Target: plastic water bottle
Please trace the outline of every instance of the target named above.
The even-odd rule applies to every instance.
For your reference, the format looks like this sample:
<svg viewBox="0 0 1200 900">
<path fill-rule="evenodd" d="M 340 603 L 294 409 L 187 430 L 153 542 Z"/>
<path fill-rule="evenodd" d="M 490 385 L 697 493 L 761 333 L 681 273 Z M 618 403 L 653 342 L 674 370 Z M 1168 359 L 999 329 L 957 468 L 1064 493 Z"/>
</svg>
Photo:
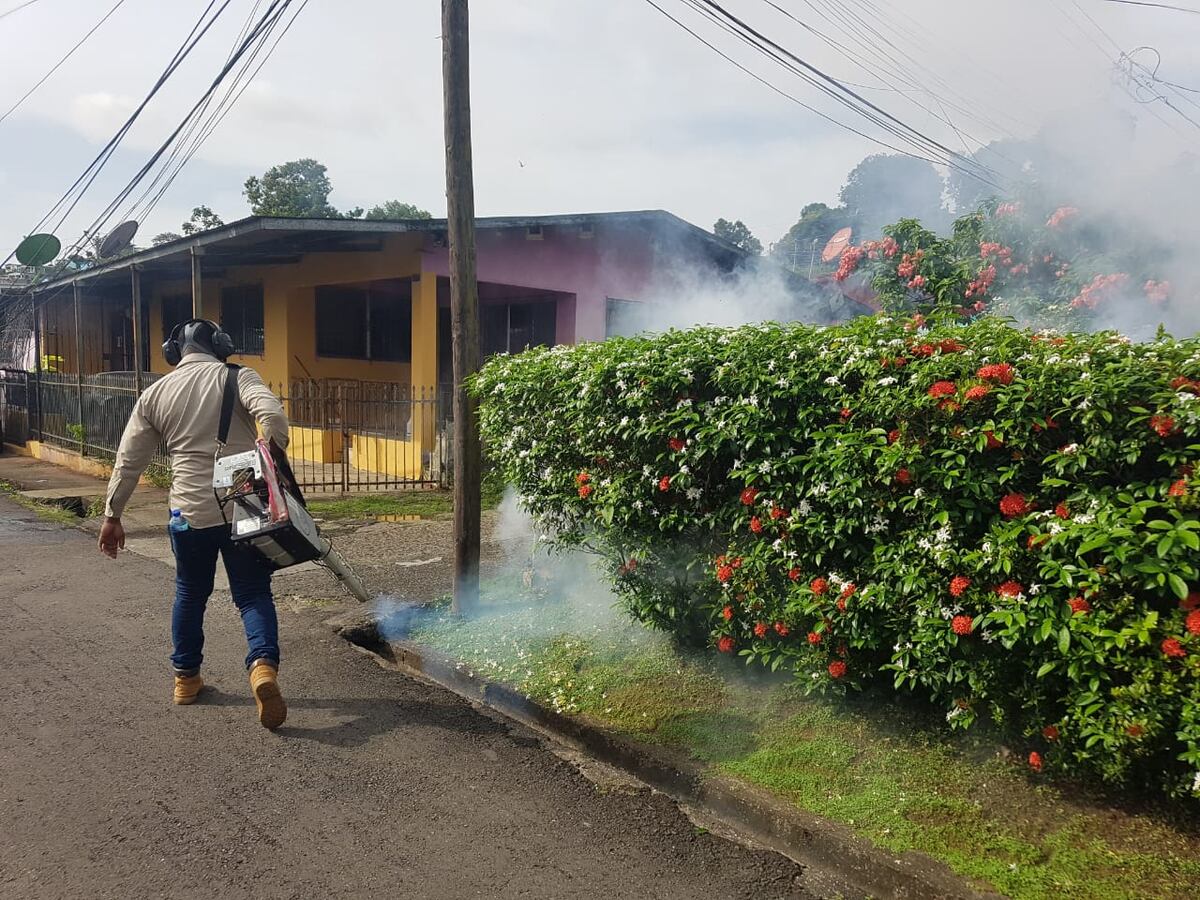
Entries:
<svg viewBox="0 0 1200 900">
<path fill-rule="evenodd" d="M 186 519 L 183 517 L 180 509 L 172 509 L 168 525 L 169 531 L 176 533 L 182 532 L 189 529 L 189 525 Z"/>
</svg>

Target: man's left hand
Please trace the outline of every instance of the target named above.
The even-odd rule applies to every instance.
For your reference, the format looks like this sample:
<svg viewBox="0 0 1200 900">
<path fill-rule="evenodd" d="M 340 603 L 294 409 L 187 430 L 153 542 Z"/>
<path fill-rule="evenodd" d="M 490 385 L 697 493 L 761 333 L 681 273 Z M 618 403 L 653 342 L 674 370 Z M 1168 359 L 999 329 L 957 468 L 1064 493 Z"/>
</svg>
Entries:
<svg viewBox="0 0 1200 900">
<path fill-rule="evenodd" d="M 104 520 L 99 537 L 99 550 L 105 555 L 112 559 L 116 559 L 119 552 L 125 548 L 125 533 L 120 518 L 109 517 Z"/>
</svg>

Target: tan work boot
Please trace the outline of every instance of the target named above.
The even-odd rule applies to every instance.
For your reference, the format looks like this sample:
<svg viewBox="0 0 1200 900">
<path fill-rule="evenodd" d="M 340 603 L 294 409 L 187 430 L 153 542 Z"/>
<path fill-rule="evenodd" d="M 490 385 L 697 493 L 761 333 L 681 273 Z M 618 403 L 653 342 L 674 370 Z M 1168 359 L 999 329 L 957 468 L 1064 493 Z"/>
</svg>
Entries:
<svg viewBox="0 0 1200 900">
<path fill-rule="evenodd" d="M 204 684 L 201 676 L 198 674 L 190 676 L 175 675 L 173 699 L 175 705 L 189 705 L 195 702 Z"/>
<path fill-rule="evenodd" d="M 279 688 L 277 680 L 277 668 L 267 660 L 259 659 L 254 662 L 249 671 L 250 684 L 256 701 L 259 721 L 266 729 L 273 730 L 281 726 L 286 719 L 287 707 Z"/>
</svg>

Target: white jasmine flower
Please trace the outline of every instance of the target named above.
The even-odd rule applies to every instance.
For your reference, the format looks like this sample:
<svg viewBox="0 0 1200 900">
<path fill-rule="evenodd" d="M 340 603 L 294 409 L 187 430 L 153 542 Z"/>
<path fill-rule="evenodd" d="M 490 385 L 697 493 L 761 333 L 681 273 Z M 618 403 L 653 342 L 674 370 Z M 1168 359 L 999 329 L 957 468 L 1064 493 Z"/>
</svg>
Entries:
<svg viewBox="0 0 1200 900">
<path fill-rule="evenodd" d="M 801 500 L 797 508 L 797 512 L 802 516 L 808 516 L 812 511 L 811 504 L 806 500 Z"/>
<path fill-rule="evenodd" d="M 769 474 L 772 470 L 772 465 L 768 462 L 763 462 L 758 466 L 760 474 Z"/>
<path fill-rule="evenodd" d="M 1066 455 L 1072 455 L 1077 454 L 1080 448 L 1078 443 L 1071 443 L 1062 448 L 1061 452 Z"/>
<path fill-rule="evenodd" d="M 825 384 L 832 386 L 836 386 L 840 384 L 840 382 L 837 376 L 830 376 L 825 379 Z"/>
<path fill-rule="evenodd" d="M 913 492 L 914 498 L 919 499 L 923 498 L 925 496 L 925 492 L 923 488 L 917 487 Z"/>
<path fill-rule="evenodd" d="M 895 384 L 899 381 L 896 377 L 888 376 L 878 380 L 877 383 L 880 386 L 890 386 Z"/>
<path fill-rule="evenodd" d="M 693 487 L 687 488 L 686 495 L 687 499 L 693 501 L 697 500 L 702 496 L 702 492 L 699 488 Z"/>
</svg>

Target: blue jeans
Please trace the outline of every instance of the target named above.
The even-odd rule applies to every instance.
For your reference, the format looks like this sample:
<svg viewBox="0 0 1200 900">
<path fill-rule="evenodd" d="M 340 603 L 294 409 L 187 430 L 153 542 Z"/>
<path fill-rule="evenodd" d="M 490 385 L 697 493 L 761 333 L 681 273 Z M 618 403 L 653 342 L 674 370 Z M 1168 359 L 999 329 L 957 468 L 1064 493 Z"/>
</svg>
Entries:
<svg viewBox="0 0 1200 900">
<path fill-rule="evenodd" d="M 271 590 L 271 574 L 274 568 L 250 550 L 233 544 L 229 526 L 169 532 L 176 561 L 176 591 L 172 619 L 173 654 L 171 660 L 177 675 L 193 675 L 200 671 L 204 638 L 203 621 L 207 601 L 213 590 L 218 553 L 222 557 L 228 577 L 233 600 L 241 615 L 249 649 L 245 662 L 248 669 L 256 659 L 266 659 L 278 667 L 279 657 L 277 617 Z"/>
</svg>

